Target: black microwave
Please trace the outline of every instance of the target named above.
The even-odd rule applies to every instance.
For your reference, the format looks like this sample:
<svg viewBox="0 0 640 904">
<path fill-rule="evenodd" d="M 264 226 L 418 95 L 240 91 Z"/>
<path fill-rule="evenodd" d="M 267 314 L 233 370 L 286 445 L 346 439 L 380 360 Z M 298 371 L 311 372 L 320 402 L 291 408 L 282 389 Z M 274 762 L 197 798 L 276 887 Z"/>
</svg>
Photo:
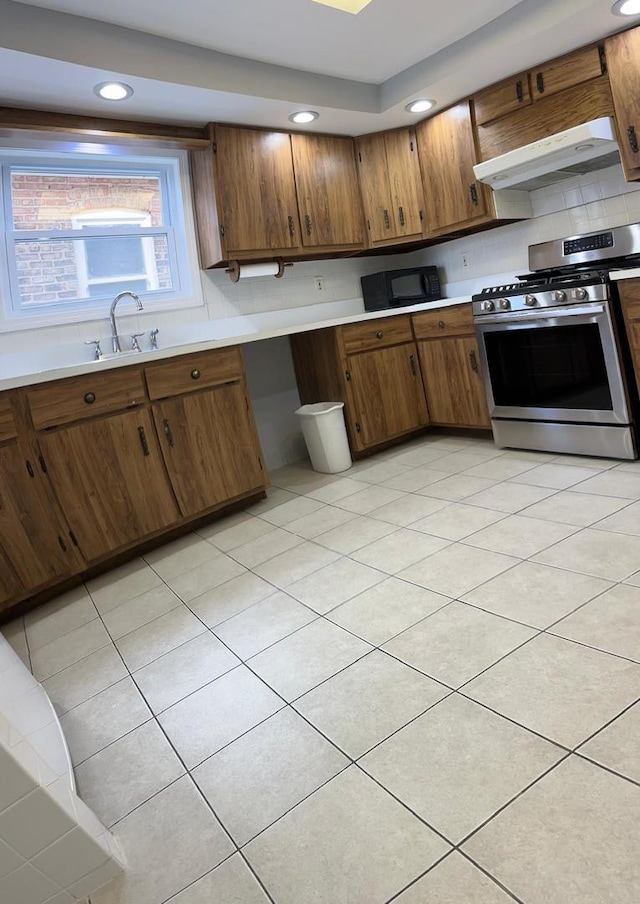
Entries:
<svg viewBox="0 0 640 904">
<path fill-rule="evenodd" d="M 419 267 L 385 271 L 361 277 L 362 290 L 365 310 L 375 311 L 439 300 L 442 295 L 436 266 L 423 266 Z"/>
</svg>

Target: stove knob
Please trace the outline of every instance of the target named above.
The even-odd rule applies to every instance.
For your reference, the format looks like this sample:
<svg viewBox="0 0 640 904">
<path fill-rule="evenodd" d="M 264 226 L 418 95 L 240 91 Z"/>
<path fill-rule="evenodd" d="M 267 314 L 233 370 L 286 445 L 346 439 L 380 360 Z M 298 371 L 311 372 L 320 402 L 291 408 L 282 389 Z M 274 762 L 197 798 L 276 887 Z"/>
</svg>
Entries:
<svg viewBox="0 0 640 904">
<path fill-rule="evenodd" d="M 552 294 L 553 300 L 557 302 L 564 302 L 566 299 L 566 295 L 565 291 L 561 290 L 555 290 Z"/>
<path fill-rule="evenodd" d="M 588 296 L 588 291 L 584 288 L 580 287 L 572 290 L 571 295 L 576 299 L 581 300 L 585 300 Z"/>
<path fill-rule="evenodd" d="M 494 311 L 495 307 L 494 301 L 490 300 L 484 300 L 481 305 L 481 310 L 487 312 Z"/>
<path fill-rule="evenodd" d="M 499 308 L 503 310 L 509 310 L 511 306 L 509 299 L 505 298 L 502 298 L 498 300 L 498 302 Z"/>
<path fill-rule="evenodd" d="M 532 307 L 536 305 L 537 304 L 537 300 L 535 296 L 530 295 L 526 294 L 524 298 L 524 302 L 526 306 Z"/>
</svg>

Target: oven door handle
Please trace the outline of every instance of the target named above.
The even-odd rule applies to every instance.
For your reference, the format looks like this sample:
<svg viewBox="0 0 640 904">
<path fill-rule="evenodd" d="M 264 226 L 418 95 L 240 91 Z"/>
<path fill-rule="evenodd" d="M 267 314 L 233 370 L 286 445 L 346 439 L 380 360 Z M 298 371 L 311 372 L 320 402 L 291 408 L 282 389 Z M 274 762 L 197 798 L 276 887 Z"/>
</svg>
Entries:
<svg viewBox="0 0 640 904">
<path fill-rule="evenodd" d="M 530 322 L 544 322 L 551 319 L 600 314 L 605 313 L 605 305 L 598 303 L 586 305 L 579 305 L 563 308 L 551 308 L 539 309 L 530 312 L 526 311 L 509 314 L 481 315 L 475 318 L 476 327 L 486 323 L 500 323 L 507 325 L 511 323 Z"/>
</svg>

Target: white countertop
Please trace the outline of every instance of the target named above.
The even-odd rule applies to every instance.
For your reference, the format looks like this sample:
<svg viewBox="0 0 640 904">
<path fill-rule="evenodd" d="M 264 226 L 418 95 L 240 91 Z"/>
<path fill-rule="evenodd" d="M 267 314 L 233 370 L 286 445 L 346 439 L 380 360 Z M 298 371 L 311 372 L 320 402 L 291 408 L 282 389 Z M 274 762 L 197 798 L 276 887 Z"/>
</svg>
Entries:
<svg viewBox="0 0 640 904">
<path fill-rule="evenodd" d="M 614 270 L 610 271 L 609 276 L 612 281 L 617 281 L 640 277 L 640 268 L 629 268 L 631 269 Z"/>
<path fill-rule="evenodd" d="M 106 357 L 99 361 L 86 360 L 87 349 L 78 345 L 78 359 L 67 362 L 47 362 L 43 352 L 39 361 L 20 355 L 5 355 L 0 362 L 0 391 L 129 365 L 149 362 L 195 352 L 262 340 L 351 323 L 469 303 L 471 299 L 470 295 L 378 312 L 364 312 L 362 299 L 286 309 L 248 316 L 230 318 L 217 321 L 205 321 L 165 332 L 162 347 L 155 351 L 127 352 L 114 357 Z"/>
</svg>

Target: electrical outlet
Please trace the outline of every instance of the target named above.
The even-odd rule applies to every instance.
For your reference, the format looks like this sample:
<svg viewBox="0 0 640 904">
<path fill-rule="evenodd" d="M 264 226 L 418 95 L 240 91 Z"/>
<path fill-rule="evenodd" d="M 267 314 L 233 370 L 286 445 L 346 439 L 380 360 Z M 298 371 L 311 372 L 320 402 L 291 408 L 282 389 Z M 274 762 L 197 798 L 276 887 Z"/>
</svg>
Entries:
<svg viewBox="0 0 640 904">
<path fill-rule="evenodd" d="M 324 281 L 323 277 L 318 276 L 314 278 L 314 283 L 316 292 L 321 293 L 324 291 Z"/>
<path fill-rule="evenodd" d="M 463 268 L 468 268 L 469 266 L 469 257 L 468 253 L 464 252 L 463 252 L 461 256 L 462 264 Z"/>
</svg>

